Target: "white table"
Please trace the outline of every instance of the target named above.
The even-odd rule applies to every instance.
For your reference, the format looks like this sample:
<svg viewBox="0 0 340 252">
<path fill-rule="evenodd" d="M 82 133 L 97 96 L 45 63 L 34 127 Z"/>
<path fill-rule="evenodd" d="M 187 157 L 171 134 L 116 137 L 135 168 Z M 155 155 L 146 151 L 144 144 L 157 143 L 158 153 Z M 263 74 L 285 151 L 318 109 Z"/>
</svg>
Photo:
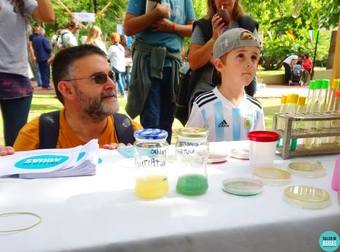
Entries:
<svg viewBox="0 0 340 252">
<path fill-rule="evenodd" d="M 219 251 L 234 251 L 238 252 L 249 251 L 300 251 L 319 251 L 319 236 L 323 231 L 333 230 L 340 234 L 340 206 L 335 192 L 331 190 L 330 182 L 335 162 L 335 156 L 328 156 L 307 158 L 311 160 L 320 160 L 327 169 L 327 175 L 321 178 L 310 179 L 293 176 L 291 185 L 299 184 L 314 185 L 330 191 L 332 203 L 328 208 L 317 210 L 303 209 L 286 203 L 282 198 L 283 191 L 286 186 L 266 186 L 260 195 L 249 197 L 239 197 L 224 193 L 221 189 L 221 183 L 223 179 L 234 177 L 251 177 L 252 169 L 247 161 L 230 160 L 226 163 L 208 166 L 209 189 L 205 195 L 196 197 L 187 197 L 176 194 L 175 188 L 176 176 L 169 176 L 171 191 L 163 200 L 144 201 L 135 197 L 133 192 L 134 182 L 133 159 L 125 159 L 115 151 L 102 150 L 101 154 L 104 161 L 98 168 L 97 175 L 87 177 L 27 180 L 19 179 L 0 179 L 0 213 L 9 212 L 26 211 L 35 213 L 42 217 L 42 223 L 28 231 L 8 234 L 0 234 L 0 252 L 39 251 L 136 251 L 140 252 L 187 251 L 212 252 Z M 213 143 L 213 147 L 219 150 L 227 150 L 236 145 L 234 142 Z M 289 161 L 284 161 L 277 158 L 274 164 L 286 168 Z"/>
</svg>

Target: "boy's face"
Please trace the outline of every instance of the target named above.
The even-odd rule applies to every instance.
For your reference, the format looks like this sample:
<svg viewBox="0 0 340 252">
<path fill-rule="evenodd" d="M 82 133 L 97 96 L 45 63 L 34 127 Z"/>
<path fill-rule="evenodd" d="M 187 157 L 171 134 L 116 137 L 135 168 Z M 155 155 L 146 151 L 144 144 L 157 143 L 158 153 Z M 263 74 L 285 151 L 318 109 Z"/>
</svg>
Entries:
<svg viewBox="0 0 340 252">
<path fill-rule="evenodd" d="M 218 59 L 215 60 L 215 66 L 217 70 L 221 73 L 222 81 L 223 82 L 239 83 L 242 86 L 246 86 L 250 84 L 254 77 L 256 73 L 257 68 L 260 54 L 260 50 L 256 47 L 240 47 L 242 48 L 237 48 L 230 51 L 223 59 L 224 60 Z"/>
</svg>

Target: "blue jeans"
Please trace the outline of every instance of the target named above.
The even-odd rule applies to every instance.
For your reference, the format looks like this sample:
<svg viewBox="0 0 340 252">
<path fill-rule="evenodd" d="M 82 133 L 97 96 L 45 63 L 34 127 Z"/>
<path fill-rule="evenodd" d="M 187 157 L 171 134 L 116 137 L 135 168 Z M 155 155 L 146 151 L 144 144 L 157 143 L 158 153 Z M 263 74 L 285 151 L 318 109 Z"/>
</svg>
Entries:
<svg viewBox="0 0 340 252">
<path fill-rule="evenodd" d="M 42 87 L 45 88 L 49 88 L 50 78 L 50 67 L 47 60 L 46 61 L 42 61 L 38 62 L 40 74 L 42 83 Z"/>
<path fill-rule="evenodd" d="M 163 129 L 168 132 L 168 136 L 167 140 L 170 144 L 172 133 L 172 126 L 174 119 L 174 113 L 175 105 L 171 99 L 171 67 L 163 67 L 163 79 L 152 78 L 151 80 L 152 82 L 150 90 L 142 112 L 140 118 L 141 123 L 144 128 L 154 128 Z"/>
<path fill-rule="evenodd" d="M 39 68 L 38 63 L 34 64 L 32 64 L 33 66 L 32 68 L 34 69 L 35 79 L 37 83 L 37 84 L 40 88 L 42 86 L 42 82 Z"/>
<path fill-rule="evenodd" d="M 128 65 L 126 67 L 125 76 L 124 74 L 126 85 L 127 90 L 130 83 L 131 76 L 131 72 L 132 66 Z"/>
<path fill-rule="evenodd" d="M 13 146 L 18 133 L 22 127 L 26 124 L 31 104 L 32 96 L 28 96 L 21 98 L 4 100 L 0 100 L 1 110 L 3 118 L 5 145 L 8 146 Z"/>
<path fill-rule="evenodd" d="M 120 72 L 116 69 L 113 67 L 112 66 L 112 71 L 114 72 L 116 77 L 116 81 L 120 95 L 123 96 L 125 95 L 125 82 L 124 75 L 123 77 L 124 72 Z"/>
</svg>

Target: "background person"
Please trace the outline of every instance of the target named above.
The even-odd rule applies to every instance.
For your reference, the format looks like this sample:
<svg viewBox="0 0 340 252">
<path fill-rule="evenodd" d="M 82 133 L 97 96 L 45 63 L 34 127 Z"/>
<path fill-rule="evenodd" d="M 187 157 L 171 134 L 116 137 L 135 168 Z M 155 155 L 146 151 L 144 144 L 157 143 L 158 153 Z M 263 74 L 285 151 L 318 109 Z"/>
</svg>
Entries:
<svg viewBox="0 0 340 252">
<path fill-rule="evenodd" d="M 79 45 L 78 44 L 78 42 L 77 35 L 80 29 L 80 25 L 77 21 L 73 20 L 72 20 L 67 24 L 66 28 L 61 30 L 59 35 L 57 43 L 58 43 L 59 49 L 63 49 L 71 47 Z"/>
<path fill-rule="evenodd" d="M 238 27 L 241 27 L 249 30 L 252 32 L 257 33 L 258 28 L 258 24 L 248 16 L 246 16 L 241 5 L 240 0 L 207 0 L 208 11 L 207 16 L 195 22 L 193 28 L 193 32 L 189 52 L 188 59 L 190 67 L 193 71 L 192 73 L 191 84 L 194 88 L 189 104 L 189 111 L 193 101 L 199 94 L 212 89 L 216 86 L 216 78 L 214 78 L 214 67 L 212 61 L 212 54 L 213 46 L 220 33 L 221 34 L 227 29 Z M 256 84 L 255 80 L 252 80 L 250 85 L 246 85 L 246 91 L 249 95 L 253 96 L 255 92 L 255 88 Z M 227 11 L 229 15 L 229 22 L 227 25 L 218 13 L 222 9 Z"/>
<path fill-rule="evenodd" d="M 113 32 L 110 37 L 112 45 L 109 47 L 108 52 L 108 58 L 109 58 L 112 69 L 115 73 L 119 92 L 121 96 L 125 96 L 125 89 L 126 85 L 124 75 L 126 70 L 125 57 L 125 51 L 124 47 L 120 44 L 120 40 L 121 36 L 116 32 Z"/>
<path fill-rule="evenodd" d="M 306 55 L 303 55 L 301 65 L 302 63 L 302 77 L 303 85 L 305 85 L 309 83 L 311 77 L 313 66 L 313 62 L 311 58 L 310 58 L 308 54 L 304 54 Z"/>
<path fill-rule="evenodd" d="M 34 73 L 34 77 L 38 87 L 41 87 L 42 85 L 41 77 L 40 74 L 39 67 L 36 61 L 36 57 L 34 51 L 32 43 L 33 38 L 39 34 L 39 29 L 42 27 L 39 25 L 34 25 L 32 28 L 32 33 L 29 37 L 28 51 L 30 64 L 32 69 Z"/>
<path fill-rule="evenodd" d="M 116 130 L 113 114 L 118 111 L 118 107 L 116 86 L 114 82 L 114 75 L 108 63 L 105 53 L 97 47 L 92 45 L 80 45 L 82 46 L 73 47 L 62 50 L 56 56 L 52 65 L 52 71 L 53 81 L 57 97 L 64 107 L 59 116 L 59 126 L 57 142 L 55 148 L 69 148 L 85 144 L 93 139 L 98 139 L 100 147 L 109 148 L 113 148 L 118 146 L 119 142 Z M 15 142 L 14 147 L 15 151 L 38 149 L 41 141 L 40 134 L 42 129 L 39 127 L 41 116 L 27 123 L 21 130 Z M 129 120 L 127 123 L 131 123 L 134 131 L 142 128 L 138 123 Z"/>
<path fill-rule="evenodd" d="M 291 81 L 292 73 L 292 68 L 293 64 L 297 62 L 298 58 L 298 56 L 294 54 L 293 54 L 289 56 L 283 61 L 284 71 L 285 69 L 284 78 L 284 82 L 290 84 L 292 80 Z"/>
<path fill-rule="evenodd" d="M 192 24 L 195 19 L 193 5 L 191 0 L 173 0 L 163 1 L 148 12 L 145 12 L 147 1 L 133 0 L 129 0 L 124 25 L 125 35 L 130 36 L 136 34 L 134 45 L 133 64 L 126 108 L 127 113 L 133 118 L 140 115 L 140 121 L 144 128 L 157 128 L 166 130 L 168 133 L 168 142 L 170 142 L 172 133 L 172 124 L 174 119 L 175 99 L 175 89 L 178 85 L 179 79 L 179 68 L 181 64 L 181 58 L 180 54 L 183 43 L 183 37 L 187 36 L 191 36 Z"/>
<path fill-rule="evenodd" d="M 44 35 L 44 31 L 42 27 L 41 26 L 37 33 L 37 35 L 32 38 L 32 44 L 33 48 L 41 79 L 41 87 L 44 89 L 49 90 L 50 88 L 50 68 L 49 59 L 51 56 L 52 49 L 49 43 L 49 41 Z"/>
<path fill-rule="evenodd" d="M 13 1 L 1 1 L 0 18 L 0 53 L 1 57 L 0 62 L 0 103 L 3 120 L 3 124 L 5 145 L 12 146 L 18 133 L 21 128 L 27 121 L 29 110 L 31 104 L 33 89 L 30 81 L 28 77 L 28 52 L 27 48 L 28 42 L 27 25 L 28 27 L 29 17 L 33 17 L 36 20 L 46 22 L 54 21 L 54 11 L 50 0 L 15 0 Z"/>
<path fill-rule="evenodd" d="M 101 27 L 96 26 L 92 26 L 86 39 L 85 44 L 89 44 L 94 45 L 98 47 L 102 50 L 107 54 L 107 51 L 106 46 L 103 40 L 102 39 L 102 32 L 100 28 Z"/>
</svg>

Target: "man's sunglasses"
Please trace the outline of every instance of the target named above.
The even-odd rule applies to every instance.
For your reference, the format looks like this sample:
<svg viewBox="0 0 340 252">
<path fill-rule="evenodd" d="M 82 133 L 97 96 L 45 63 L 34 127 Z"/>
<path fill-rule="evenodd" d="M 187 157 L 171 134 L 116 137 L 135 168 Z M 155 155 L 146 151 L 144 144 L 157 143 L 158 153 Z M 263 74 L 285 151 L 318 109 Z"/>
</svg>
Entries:
<svg viewBox="0 0 340 252">
<path fill-rule="evenodd" d="M 89 77 L 85 78 L 67 79 L 63 81 L 69 81 L 80 80 L 89 79 L 93 80 L 96 84 L 103 84 L 107 83 L 108 79 L 108 77 L 113 81 L 115 81 L 115 75 L 113 71 L 109 71 L 107 74 L 103 72 L 94 73 L 94 74 Z"/>
</svg>

